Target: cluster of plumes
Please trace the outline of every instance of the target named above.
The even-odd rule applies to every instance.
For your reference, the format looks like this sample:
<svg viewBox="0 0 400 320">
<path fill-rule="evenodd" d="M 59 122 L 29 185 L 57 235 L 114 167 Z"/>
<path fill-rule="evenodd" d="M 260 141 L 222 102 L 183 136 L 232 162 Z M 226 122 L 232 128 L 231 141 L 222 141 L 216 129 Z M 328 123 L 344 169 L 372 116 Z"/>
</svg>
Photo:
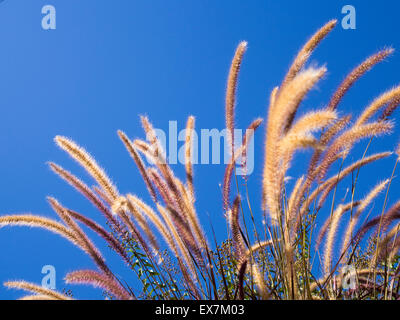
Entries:
<svg viewBox="0 0 400 320">
<path fill-rule="evenodd" d="M 199 272 L 209 272 L 210 260 L 208 244 L 194 207 L 195 200 L 193 184 L 192 155 L 192 138 L 194 127 L 194 117 L 189 117 L 187 124 L 187 134 L 185 147 L 187 180 L 185 184 L 176 177 L 164 158 L 164 152 L 147 117 L 141 117 L 142 123 L 149 141 L 136 140 L 132 141 L 120 130 L 118 134 L 139 170 L 157 209 L 157 211 L 133 194 L 121 195 L 111 180 L 87 151 L 68 138 L 57 136 L 54 141 L 88 172 L 97 184 L 91 188 L 70 172 L 55 163 L 48 163 L 51 169 L 90 201 L 104 216 L 112 232 L 106 230 L 96 222 L 83 215 L 60 204 L 56 199 L 49 197 L 48 202 L 63 222 L 58 222 L 48 218 L 29 214 L 0 216 L 0 226 L 13 225 L 21 225 L 44 228 L 63 236 L 81 249 L 92 258 L 99 271 L 80 270 L 69 273 L 65 279 L 67 283 L 89 284 L 103 289 L 117 299 L 135 299 L 136 297 L 132 290 L 123 286 L 107 265 L 104 258 L 79 225 L 84 225 L 102 237 L 113 250 L 131 267 L 133 266 L 128 252 L 129 248 L 121 245 L 120 239 L 135 239 L 147 256 L 155 265 L 160 262 L 160 249 L 155 230 L 159 233 L 177 260 L 187 290 L 193 298 L 199 299 L 205 295 L 199 288 Z M 24 298 L 70 299 L 62 294 L 50 290 L 44 291 L 37 286 L 16 281 L 6 283 L 7 286 L 20 288 L 34 293 L 38 296 L 29 296 Z M 147 168 L 141 156 L 145 156 L 153 165 Z"/>
<path fill-rule="evenodd" d="M 268 245 L 281 252 L 274 254 L 282 256 L 288 290 L 296 297 L 296 284 L 295 273 L 293 269 L 295 244 L 303 218 L 308 212 L 311 205 L 316 203 L 315 213 L 319 211 L 324 204 L 328 196 L 344 178 L 367 164 L 389 156 L 392 152 L 384 152 L 366 156 L 344 168 L 330 178 L 325 177 L 332 165 L 339 160 L 344 160 L 354 145 L 363 139 L 390 133 L 394 125 L 388 118 L 400 103 L 400 85 L 385 92 L 371 102 L 352 124 L 350 115 L 340 116 L 336 109 L 345 94 L 356 81 L 376 64 L 382 61 L 392 53 L 393 49 L 385 49 L 369 57 L 354 69 L 342 82 L 329 101 L 326 108 L 307 113 L 296 120 L 296 113 L 305 96 L 323 77 L 327 71 L 325 67 L 305 67 L 306 63 L 312 52 L 334 27 L 337 22 L 333 19 L 316 32 L 299 52 L 280 86 L 275 88 L 271 93 L 266 126 L 264 171 L 263 178 L 262 209 L 269 214 L 272 225 L 282 237 L 273 237 L 266 243 L 255 245 L 254 249 Z M 374 219 L 360 229 L 356 237 L 352 236 L 362 213 L 380 192 L 386 188 L 390 180 L 385 180 L 372 189 L 368 195 L 360 201 L 355 201 L 353 196 L 351 203 L 338 205 L 322 227 L 316 243 L 317 248 L 326 235 L 326 242 L 323 262 L 325 283 L 335 270 L 331 265 L 333 245 L 341 217 L 348 211 L 354 211 L 346 229 L 341 250 L 341 258 L 371 227 L 383 228 L 398 217 L 399 203 L 395 205 L 382 216 Z M 251 250 L 246 249 L 238 219 L 240 198 L 236 197 L 232 205 L 228 204 L 232 172 L 235 162 L 246 149 L 246 143 L 234 151 L 233 142 L 235 94 L 239 69 L 246 46 L 244 42 L 239 44 L 234 57 L 229 75 L 226 102 L 226 122 L 227 132 L 231 133 L 230 140 L 232 151 L 232 160 L 225 173 L 223 191 L 223 201 L 226 209 L 240 272 L 245 272 Z M 311 148 L 313 152 L 307 172 L 297 180 L 290 195 L 286 192 L 284 183 L 294 155 L 298 149 Z M 400 238 L 396 240 L 397 225 L 382 240 L 383 244 L 391 243 L 390 257 L 400 249 Z M 259 274 L 257 266 L 253 264 L 253 269 L 260 292 L 269 295 L 264 291 L 263 276 Z M 255 130 L 262 120 L 258 119 L 249 126 Z M 381 244 L 376 253 L 376 259 L 383 254 Z M 318 138 L 313 133 L 318 131 L 322 131 Z M 376 120 L 371 120 L 379 113 Z"/>
<path fill-rule="evenodd" d="M 107 243 L 129 266 L 133 267 L 126 248 L 121 245 L 120 239 L 135 239 L 150 260 L 156 264 L 160 262 L 160 245 L 157 237 L 158 233 L 176 258 L 183 278 L 185 288 L 191 298 L 200 299 L 209 296 L 210 286 L 203 288 L 204 283 L 201 279 L 214 278 L 212 267 L 211 252 L 208 242 L 200 224 L 195 208 L 192 161 L 193 155 L 193 139 L 195 120 L 194 116 L 189 117 L 186 124 L 185 159 L 186 181 L 182 182 L 174 173 L 168 164 L 163 148 L 152 125 L 146 116 L 141 116 L 141 122 L 146 135 L 146 141 L 138 139 L 132 140 L 122 131 L 118 131 L 119 136 L 136 165 L 139 171 L 156 208 L 155 210 L 138 197 L 132 194 L 122 195 L 104 171 L 87 151 L 70 139 L 58 135 L 55 139 L 56 144 L 67 153 L 85 169 L 97 184 L 91 188 L 70 172 L 55 163 L 49 162 L 50 169 L 90 201 L 103 215 L 112 231 L 107 231 L 97 223 L 83 215 L 60 204 L 56 199 L 49 197 L 48 201 L 63 223 L 39 216 L 29 214 L 4 216 L 0 216 L 0 225 L 22 225 L 34 227 L 41 227 L 58 234 L 75 244 L 91 257 L 99 270 L 80 270 L 69 273 L 65 279 L 67 283 L 89 284 L 103 289 L 117 299 L 137 299 L 130 287 L 126 288 L 112 272 L 99 251 L 77 223 L 83 224 L 103 238 Z M 227 106 L 231 111 L 226 115 L 233 115 L 235 89 L 241 58 L 247 45 L 243 41 L 237 51 L 228 77 Z M 229 185 L 235 162 L 240 156 L 245 163 L 247 148 L 254 131 L 261 123 L 261 119 L 257 119 L 249 127 L 243 139 L 241 147 L 232 154 L 232 160 L 227 166 L 225 177 L 225 185 Z M 17 287 L 37 294 L 22 299 L 70 299 L 58 292 L 45 293 L 32 283 L 28 287 L 24 281 L 6 282 L 7 286 Z M 242 241 L 238 235 L 239 217 L 237 197 L 234 208 L 227 214 L 236 245 Z M 232 128 L 232 141 L 228 139 L 233 146 L 233 118 L 227 118 L 228 129 Z M 236 250 L 239 256 L 251 256 L 242 244 L 240 253 Z M 229 190 L 224 190 L 224 202 L 228 203 Z M 143 160 L 143 156 L 147 159 L 148 167 Z"/>
<path fill-rule="evenodd" d="M 263 177 L 263 208 L 269 215 L 273 226 L 282 231 L 281 248 L 285 262 L 288 287 L 295 297 L 296 277 L 292 268 L 294 258 L 293 253 L 300 226 L 304 217 L 310 210 L 316 214 L 324 204 L 328 196 L 345 177 L 371 162 L 390 156 L 392 152 L 384 152 L 366 156 L 344 168 L 330 178 L 326 177 L 333 164 L 339 160 L 343 162 L 355 144 L 363 139 L 390 133 L 394 125 L 388 118 L 400 103 L 400 86 L 396 86 L 377 97 L 366 107 L 358 118 L 352 122 L 350 115 L 339 115 L 337 108 L 344 95 L 357 80 L 375 65 L 382 61 L 392 53 L 393 49 L 385 49 L 369 57 L 354 69 L 350 73 L 339 86 L 324 109 L 307 113 L 296 121 L 295 116 L 304 97 L 326 73 L 326 67 L 306 67 L 305 65 L 312 52 L 320 42 L 335 27 L 336 21 L 330 21 L 315 33 L 299 52 L 281 85 L 272 91 L 269 104 L 265 143 L 265 159 Z M 397 216 L 400 203 L 396 204 L 384 214 L 382 219 L 378 218 L 371 221 L 357 233 L 357 237 L 353 237 L 355 229 L 362 213 L 378 194 L 387 187 L 389 180 L 385 180 L 372 189 L 368 195 L 360 201 L 354 201 L 354 192 L 350 203 L 338 205 L 324 224 L 316 241 L 317 248 L 326 235 L 325 250 L 323 254 L 323 268 L 325 283 L 336 270 L 332 265 L 332 250 L 340 219 L 348 211 L 353 212 L 344 236 L 340 258 L 337 265 L 343 262 L 346 253 L 370 228 L 390 224 Z M 284 182 L 294 154 L 297 150 L 303 148 L 312 148 L 313 152 L 307 172 L 297 180 L 290 195 L 286 192 Z M 381 242 L 392 242 L 391 256 L 398 251 L 400 240 L 395 240 L 397 229 L 393 229 Z M 318 138 L 311 133 L 318 131 L 322 130 Z M 375 254 L 379 255 L 382 251 L 380 247 Z"/>
<path fill-rule="evenodd" d="M 250 271 L 261 297 L 270 297 L 263 274 L 254 258 L 254 254 L 269 247 L 275 256 L 281 257 L 284 282 L 291 297 L 298 298 L 298 284 L 295 269 L 295 246 L 300 227 L 312 204 L 316 213 L 321 209 L 329 195 L 344 178 L 370 163 L 389 156 L 391 151 L 365 156 L 344 168 L 330 178 L 326 177 L 333 164 L 340 160 L 344 161 L 354 145 L 360 140 L 390 133 L 394 124 L 388 119 L 400 102 L 400 87 L 396 87 L 384 93 L 370 103 L 353 123 L 350 115 L 339 115 L 337 108 L 344 95 L 361 76 L 392 53 L 392 49 L 382 50 L 368 58 L 353 70 L 342 82 L 324 109 L 310 112 L 296 118 L 298 108 L 309 91 L 321 80 L 327 71 L 325 67 L 305 67 L 312 52 L 334 27 L 337 21 L 330 21 L 315 33 L 299 52 L 280 86 L 271 92 L 266 124 L 265 159 L 263 175 L 262 210 L 270 216 L 272 229 L 271 238 L 251 246 L 245 239 L 240 225 L 241 199 L 239 195 L 231 197 L 231 180 L 238 160 L 246 168 L 247 148 L 254 132 L 260 125 L 263 119 L 257 119 L 250 124 L 239 147 L 234 144 L 235 116 L 235 98 L 240 67 L 247 45 L 244 41 L 237 47 L 228 76 L 226 96 L 226 131 L 231 160 L 226 167 L 222 192 L 223 204 L 237 264 L 239 298 L 244 298 L 243 284 L 246 273 Z M 0 226 L 19 225 L 44 228 L 60 235 L 73 243 L 91 257 L 98 270 L 80 270 L 69 273 L 65 278 L 67 283 L 89 284 L 101 288 L 117 299 L 137 299 L 132 289 L 124 285 L 112 272 L 102 255 L 79 225 L 84 225 L 99 235 L 129 266 L 133 267 L 126 247 L 121 245 L 120 239 L 135 239 L 150 260 L 156 265 L 160 258 L 159 234 L 176 259 L 184 281 L 184 285 L 191 298 L 203 299 L 211 289 L 200 279 L 214 278 L 208 241 L 201 227 L 195 208 L 192 160 L 192 139 L 195 122 L 194 116 L 187 119 L 185 150 L 186 182 L 181 181 L 167 163 L 165 153 L 152 125 L 146 117 L 140 117 L 147 140 L 131 140 L 123 131 L 117 133 L 137 166 L 153 202 L 154 208 L 133 194 L 121 194 L 106 173 L 84 149 L 68 138 L 57 136 L 55 142 L 85 169 L 97 183 L 92 188 L 70 172 L 55 163 L 48 163 L 51 169 L 91 202 L 103 215 L 112 231 L 107 231 L 96 222 L 79 213 L 64 206 L 51 196 L 47 199 L 62 222 L 31 214 L 0 216 Z M 323 225 L 316 240 L 316 248 L 326 237 L 323 259 L 323 278 L 310 286 L 311 291 L 322 287 L 331 280 L 337 266 L 349 251 L 370 229 L 375 229 L 379 239 L 370 269 L 357 270 L 359 275 L 370 275 L 374 266 L 384 257 L 392 257 L 400 248 L 399 225 L 388 231 L 392 222 L 400 217 L 400 202 L 364 224 L 356 231 L 361 215 L 379 193 L 390 185 L 391 179 L 378 183 L 361 201 L 354 201 L 354 192 L 351 201 L 337 206 Z M 296 181 L 290 195 L 285 191 L 285 183 L 295 151 L 310 147 L 313 151 L 307 172 Z M 22 299 L 71 299 L 66 295 L 22 281 L 12 281 L 5 286 L 23 289 L 34 294 Z M 338 263 L 332 267 L 332 253 L 339 222 L 347 211 L 352 212 L 343 240 Z M 320 130 L 319 138 L 314 134 Z"/>
</svg>

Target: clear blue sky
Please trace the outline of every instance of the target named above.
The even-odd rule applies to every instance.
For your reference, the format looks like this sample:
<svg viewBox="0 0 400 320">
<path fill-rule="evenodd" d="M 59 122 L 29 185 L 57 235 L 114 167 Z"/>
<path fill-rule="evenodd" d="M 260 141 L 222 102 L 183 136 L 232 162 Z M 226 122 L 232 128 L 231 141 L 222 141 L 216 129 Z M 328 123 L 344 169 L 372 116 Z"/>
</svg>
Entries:
<svg viewBox="0 0 400 320">
<path fill-rule="evenodd" d="M 131 137 L 144 137 L 137 115 L 147 114 L 156 127 L 167 129 L 169 120 L 178 120 L 178 130 L 183 128 L 188 115 L 195 114 L 198 128 L 223 128 L 225 83 L 231 58 L 238 41 L 247 40 L 249 44 L 240 76 L 237 110 L 237 126 L 244 129 L 254 118 L 266 115 L 266 102 L 271 89 L 280 82 L 297 50 L 316 29 L 332 18 L 339 18 L 338 26 L 313 55 L 311 63 L 327 63 L 329 74 L 309 96 L 302 107 L 302 111 L 322 107 L 347 72 L 364 58 L 387 45 L 400 49 L 398 16 L 400 5 L 399 1 L 287 1 L 255 0 L 251 1 L 115 0 L 111 1 L 79 0 L 4 0 L 0 5 L 0 214 L 32 212 L 55 218 L 45 199 L 48 194 L 56 197 L 64 204 L 102 222 L 100 214 L 79 195 L 49 170 L 45 161 L 55 161 L 90 181 L 89 177 L 65 154 L 54 145 L 53 137 L 58 134 L 69 136 L 87 148 L 107 171 L 123 193 L 132 192 L 141 196 L 146 194 L 144 185 L 116 133 L 121 128 Z M 62 280 L 68 271 L 94 267 L 89 258 L 61 237 L 42 230 L 16 227 L 0 229 L 0 283 L 12 279 L 23 279 L 38 283 L 42 282 L 42 265 L 54 265 L 57 272 L 57 290 L 65 287 Z M 195 168 L 195 186 L 197 191 L 198 211 L 205 225 L 211 217 L 219 242 L 225 238 L 225 223 L 223 219 L 219 185 L 223 176 L 223 166 L 202 165 Z M 386 63 L 380 64 L 354 87 L 339 108 L 342 112 L 357 112 L 375 96 L 399 82 L 400 56 L 398 52 Z M 264 128 L 256 134 L 255 144 L 256 167 L 249 180 L 254 208 L 259 210 Z M 366 193 L 368 184 L 372 185 L 391 174 L 394 158 L 370 166 L 371 173 L 362 175 L 360 195 Z M 340 27 L 341 7 L 347 4 L 355 5 L 357 16 L 356 30 L 345 30 Z M 41 9 L 46 3 L 56 7 L 57 29 L 45 31 L 41 27 Z M 90 233 L 116 272 L 129 281 L 135 277 Z M 374 144 L 371 151 L 392 149 L 398 140 L 400 131 L 398 127 L 393 135 Z M 89 299 L 99 297 L 100 290 L 71 285 L 76 297 Z M 8 290 L 0 285 L 0 299 L 13 299 L 23 295 L 22 291 Z M 390 204 L 399 193 L 400 183 L 395 179 L 392 187 Z M 303 170 L 302 155 L 294 160 L 294 166 Z"/>
</svg>

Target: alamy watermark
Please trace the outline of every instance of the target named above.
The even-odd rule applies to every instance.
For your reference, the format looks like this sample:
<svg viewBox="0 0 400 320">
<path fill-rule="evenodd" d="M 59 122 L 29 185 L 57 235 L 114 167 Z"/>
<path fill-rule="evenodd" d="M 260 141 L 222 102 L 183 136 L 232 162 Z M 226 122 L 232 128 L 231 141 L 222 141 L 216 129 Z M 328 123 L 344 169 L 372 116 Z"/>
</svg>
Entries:
<svg viewBox="0 0 400 320">
<path fill-rule="evenodd" d="M 342 7 L 341 13 L 346 15 L 342 18 L 341 22 L 342 28 L 346 30 L 349 29 L 356 29 L 356 10 L 354 6 L 350 5 L 346 5 Z"/>
<path fill-rule="evenodd" d="M 211 129 L 202 129 L 199 131 L 191 130 L 191 143 L 192 151 L 190 161 L 193 164 L 228 164 L 232 162 L 232 150 L 229 130 L 224 129 L 220 130 L 215 128 Z M 183 129 L 178 132 L 177 121 L 169 121 L 168 133 L 161 129 L 154 129 L 156 135 L 162 150 L 161 157 L 157 158 L 157 161 L 164 161 L 170 164 L 186 164 L 185 147 L 185 141 L 187 133 L 187 129 Z M 242 145 L 244 137 L 248 137 L 246 150 L 235 159 L 235 171 L 237 175 L 250 175 L 254 169 L 254 129 L 235 129 L 233 141 L 234 149 L 237 152 Z M 153 163 L 153 158 L 146 157 L 149 163 Z M 151 148 L 158 148 L 154 144 Z M 150 140 L 150 137 L 146 137 Z"/>
<path fill-rule="evenodd" d="M 56 28 L 56 10 L 54 6 L 52 5 L 45 5 L 44 7 L 43 5 L 41 12 L 44 16 L 43 16 L 41 21 L 41 25 L 44 30 L 55 30 Z"/>
<path fill-rule="evenodd" d="M 41 11 L 43 15 L 41 23 L 43 30 L 56 30 L 56 10 L 54 6 L 49 4 L 43 6 Z M 343 14 L 345 14 L 341 21 L 342 28 L 347 30 L 348 29 L 356 29 L 356 8 L 352 5 L 346 5 L 342 7 L 341 12 Z M 2 0 L 0 0 L 1 4 Z"/>
<path fill-rule="evenodd" d="M 44 265 L 42 268 L 41 273 L 46 275 L 42 278 L 41 286 L 44 288 L 55 290 L 56 288 L 56 270 L 54 266 L 52 265 Z"/>
<path fill-rule="evenodd" d="M 356 288 L 356 282 L 357 278 L 356 269 L 351 265 L 346 265 L 342 268 L 341 273 L 341 284 L 343 289 L 348 290 L 355 290 Z"/>
</svg>

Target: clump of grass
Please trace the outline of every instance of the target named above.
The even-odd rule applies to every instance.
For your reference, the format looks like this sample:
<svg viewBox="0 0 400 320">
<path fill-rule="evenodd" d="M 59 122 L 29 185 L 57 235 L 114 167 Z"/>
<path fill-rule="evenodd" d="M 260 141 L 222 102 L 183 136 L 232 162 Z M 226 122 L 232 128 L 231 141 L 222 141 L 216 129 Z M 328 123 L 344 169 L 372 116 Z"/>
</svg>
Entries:
<svg viewBox="0 0 400 320">
<path fill-rule="evenodd" d="M 235 148 L 233 141 L 235 126 L 235 99 L 240 68 L 247 45 L 244 41 L 237 46 L 229 73 L 226 92 L 226 127 L 231 158 L 224 174 L 222 196 L 229 238 L 221 244 L 212 243 L 204 231 L 197 213 L 192 162 L 192 137 L 196 119 L 192 115 L 187 120 L 185 146 L 185 180 L 179 179 L 167 163 L 162 146 L 149 119 L 140 117 L 147 140 L 131 139 L 122 130 L 117 133 L 139 171 L 153 203 L 149 204 L 134 194 L 121 194 L 106 173 L 91 155 L 71 139 L 59 136 L 55 137 L 55 143 L 86 170 L 97 184 L 90 187 L 70 172 L 55 163 L 48 163 L 51 169 L 91 202 L 106 219 L 109 230 L 78 212 L 66 207 L 53 198 L 47 199 L 62 222 L 29 214 L 0 216 L 0 226 L 24 225 L 44 228 L 66 238 L 91 257 L 98 270 L 78 270 L 65 275 L 66 283 L 87 284 L 103 289 L 107 297 L 114 299 L 336 299 L 359 298 L 394 299 L 399 297 L 399 278 L 400 268 L 398 252 L 400 248 L 399 225 L 394 223 L 400 218 L 400 201 L 387 210 L 387 197 L 400 154 L 400 146 L 396 151 L 398 156 L 391 177 L 377 184 L 360 200 L 355 200 L 355 190 L 360 169 L 368 164 L 390 156 L 392 151 L 366 155 L 373 138 L 392 132 L 394 125 L 389 118 L 400 103 L 400 86 L 394 87 L 374 99 L 353 123 L 350 115 L 341 115 L 338 108 L 343 97 L 357 80 L 375 65 L 385 59 L 394 51 L 390 48 L 380 51 L 369 57 L 349 73 L 333 94 L 324 108 L 296 117 L 297 112 L 306 95 L 327 73 L 326 67 L 306 67 L 307 62 L 313 51 L 335 26 L 337 22 L 333 19 L 316 32 L 297 54 L 282 83 L 271 92 L 265 130 L 265 155 L 262 186 L 261 215 L 254 214 L 247 188 L 248 178 L 240 188 L 234 169 L 239 159 L 245 169 L 248 144 L 254 132 L 264 121 L 260 117 L 251 123 L 241 145 Z M 142 288 L 133 288 L 116 276 L 99 251 L 79 225 L 84 225 L 100 236 L 137 276 Z M 311 149 L 312 153 L 308 167 L 298 178 L 289 193 L 286 182 L 293 158 L 299 149 Z M 50 299 L 67 300 L 71 297 L 22 281 L 4 283 L 9 287 L 22 289 L 34 293 L 22 299 Z M 356 288 L 345 292 L 340 275 L 340 268 L 349 264 L 355 265 Z M 348 175 L 353 175 L 351 199 L 336 204 L 337 187 Z M 386 196 L 381 213 L 369 219 L 369 215 L 360 223 L 363 214 L 379 194 L 386 190 Z M 355 145 L 367 137 L 369 142 L 361 159 L 347 165 L 348 156 Z M 339 224 L 349 211 L 350 215 L 336 259 L 334 254 Z M 316 229 L 316 218 L 325 206 L 331 213 L 320 229 Z M 315 271 L 314 262 L 324 241 L 320 271 Z M 263 233 L 255 220 L 263 216 Z M 336 163 L 340 168 L 327 178 Z M 143 160 L 143 156 L 153 161 L 149 167 Z M 237 193 L 232 191 L 233 178 L 236 183 Z M 330 195 L 333 201 L 329 207 L 325 205 Z M 245 210 L 250 214 L 251 225 L 246 218 Z"/>
</svg>

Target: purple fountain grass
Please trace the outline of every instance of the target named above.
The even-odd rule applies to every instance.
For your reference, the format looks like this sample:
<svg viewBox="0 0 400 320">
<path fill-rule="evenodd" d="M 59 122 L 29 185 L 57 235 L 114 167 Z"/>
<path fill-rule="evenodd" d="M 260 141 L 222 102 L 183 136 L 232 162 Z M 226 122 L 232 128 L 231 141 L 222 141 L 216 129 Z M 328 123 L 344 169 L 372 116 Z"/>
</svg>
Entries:
<svg viewBox="0 0 400 320">
<path fill-rule="evenodd" d="M 91 270 L 77 270 L 79 271 L 74 271 L 67 274 L 65 278 L 66 283 L 81 284 L 89 284 L 95 287 L 99 287 L 104 289 L 112 294 L 119 299 L 126 300 L 132 300 L 133 298 L 128 292 L 115 281 L 109 277 L 104 274 Z"/>
<path fill-rule="evenodd" d="M 21 289 L 27 291 L 37 294 L 36 297 L 40 297 L 43 301 L 43 299 L 48 300 L 71 300 L 71 298 L 55 291 L 24 281 L 9 281 L 4 283 L 5 286 L 11 288 Z M 26 296 L 26 300 L 34 300 L 35 295 L 33 298 L 27 299 L 27 297 Z"/>
<path fill-rule="evenodd" d="M 319 29 L 299 51 L 280 85 L 275 87 L 270 94 L 267 119 L 258 118 L 250 123 L 240 144 L 236 147 L 234 139 L 236 98 L 239 74 L 247 45 L 246 41 L 239 43 L 230 66 L 225 94 L 225 124 L 230 160 L 225 169 L 222 188 L 222 203 L 230 239 L 213 249 L 210 245 L 197 211 L 193 162 L 195 117 L 189 116 L 186 123 L 184 154 L 184 179 L 180 178 L 169 164 L 162 144 L 152 124 L 146 116 L 139 117 L 147 140 L 131 139 L 121 130 L 117 134 L 134 162 L 150 195 L 151 204 L 131 193 L 120 194 L 117 187 L 104 170 L 88 152 L 72 140 L 61 136 L 55 137 L 55 142 L 86 170 L 96 183 L 92 188 L 63 167 L 51 162 L 49 166 L 54 172 L 90 201 L 103 215 L 110 230 L 84 215 L 61 205 L 56 199 L 48 197 L 50 204 L 63 222 L 29 214 L 0 216 L 0 226 L 27 226 L 44 228 L 64 237 L 86 253 L 93 261 L 98 270 L 80 270 L 69 273 L 65 279 L 67 283 L 91 285 L 102 289 L 114 299 L 129 300 L 143 297 L 154 299 L 228 299 L 232 298 L 247 299 L 338 299 L 348 297 L 341 290 L 342 280 L 337 274 L 340 268 L 356 259 L 357 297 L 398 297 L 397 292 L 386 284 L 399 281 L 400 267 L 393 270 L 392 265 L 400 248 L 399 223 L 395 224 L 400 218 L 400 201 L 386 211 L 387 197 L 400 155 L 400 145 L 396 149 L 397 158 L 391 178 L 378 183 L 362 200 L 356 200 L 354 191 L 360 169 L 368 164 L 390 156 L 393 152 L 366 153 L 373 138 L 393 132 L 394 124 L 389 118 L 400 104 L 400 86 L 394 87 L 380 95 L 367 105 L 353 123 L 351 115 L 344 115 L 337 109 L 344 96 L 355 83 L 372 68 L 392 54 L 393 48 L 384 49 L 370 56 L 348 74 L 330 97 L 326 107 L 306 113 L 299 118 L 298 112 L 307 95 L 327 74 L 327 67 L 311 67 L 306 64 L 314 50 L 336 25 L 336 20 L 332 20 Z M 266 123 L 261 195 L 261 210 L 264 216 L 264 235 L 259 235 L 248 193 L 247 160 L 249 149 L 255 130 L 261 125 L 262 121 Z M 98 235 L 137 275 L 142 284 L 142 294 L 137 296 L 128 284 L 116 277 L 95 245 L 79 225 L 84 225 Z M 29 300 L 50 299 L 66 300 L 70 297 L 21 281 L 5 283 L 9 287 L 23 289 L 34 294 L 21 298 Z M 291 185 L 289 174 L 295 157 L 299 149 L 312 149 L 307 169 Z M 359 222 L 365 211 L 386 187 L 386 196 L 381 215 Z M 313 269 L 312 249 L 317 253 L 324 240 L 322 279 L 316 280 Z M 345 178 L 355 173 L 350 202 L 346 195 L 339 204 L 336 198 L 339 185 L 346 183 Z M 366 138 L 371 138 L 362 158 L 347 165 L 350 153 L 357 143 Z M 233 173 L 238 163 L 245 173 L 244 186 L 237 185 L 236 193 L 231 189 Z M 317 230 L 316 219 L 332 194 L 330 215 L 322 226 Z M 243 187 L 246 188 L 246 198 L 255 234 L 250 235 L 245 216 L 246 209 L 241 203 Z M 339 258 L 335 259 L 339 225 L 346 216 L 350 212 L 339 250 Z M 360 242 L 368 240 L 368 248 L 360 248 Z M 340 170 L 333 170 L 340 160 Z M 384 290 L 384 296 L 376 290 Z M 319 231 L 314 240 L 313 233 Z M 372 236 L 366 237 L 373 230 Z"/>
</svg>

